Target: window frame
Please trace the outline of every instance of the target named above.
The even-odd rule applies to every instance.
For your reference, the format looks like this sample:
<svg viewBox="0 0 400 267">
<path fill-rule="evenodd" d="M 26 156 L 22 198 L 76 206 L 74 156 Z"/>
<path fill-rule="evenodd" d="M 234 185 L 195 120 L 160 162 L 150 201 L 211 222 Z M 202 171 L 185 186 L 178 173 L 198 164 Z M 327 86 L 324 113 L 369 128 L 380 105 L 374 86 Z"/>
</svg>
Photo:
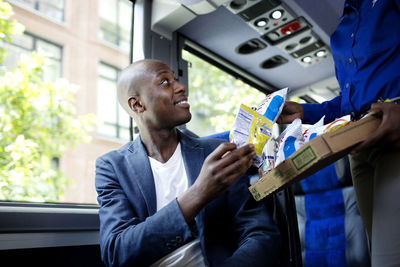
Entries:
<svg viewBox="0 0 400 267">
<path fill-rule="evenodd" d="M 98 205 L 46 203 L 10 202 L 0 201 L 0 212 L 1 216 L 0 225 L 0 250 L 13 249 L 30 248 L 49 247 L 99 244 L 99 228 Z"/>
<path fill-rule="evenodd" d="M 30 31 L 26 31 L 21 35 L 26 35 L 32 37 L 33 41 L 32 46 L 32 50 L 27 50 L 26 48 L 12 42 L 7 44 L 24 50 L 30 53 L 37 51 L 37 43 L 39 40 L 57 47 L 60 49 L 60 59 L 51 58 L 51 60 L 56 60 L 59 64 L 60 74 L 59 72 L 58 78 L 61 78 L 63 71 L 63 45 L 47 39 L 31 32 Z"/>
<path fill-rule="evenodd" d="M 61 20 L 59 20 L 54 17 L 50 16 L 43 12 L 39 10 L 39 2 L 42 2 L 42 0 L 32 0 L 33 2 L 33 7 L 32 7 L 17 0 L 6 0 L 12 4 L 25 9 L 32 11 L 38 15 L 57 23 L 64 24 L 65 22 L 65 12 L 66 0 L 63 0 L 63 7 L 61 8 L 59 8 L 51 4 L 51 6 L 55 7 L 58 10 L 62 11 L 62 16 Z"/>
</svg>

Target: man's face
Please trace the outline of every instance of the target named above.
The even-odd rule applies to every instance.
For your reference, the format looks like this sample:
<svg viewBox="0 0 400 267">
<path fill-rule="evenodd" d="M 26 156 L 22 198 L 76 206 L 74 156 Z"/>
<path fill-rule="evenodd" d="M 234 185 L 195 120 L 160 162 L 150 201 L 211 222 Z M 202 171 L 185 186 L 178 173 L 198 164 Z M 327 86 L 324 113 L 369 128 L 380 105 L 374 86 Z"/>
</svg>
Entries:
<svg viewBox="0 0 400 267">
<path fill-rule="evenodd" d="M 148 68 L 143 81 L 140 97 L 144 105 L 145 109 L 143 116 L 147 125 L 155 129 L 169 129 L 188 122 L 191 118 L 191 114 L 189 110 L 190 106 L 187 102 L 186 89 L 184 85 L 175 80 L 174 74 L 168 66 L 160 62 L 153 63 L 152 62 Z"/>
</svg>

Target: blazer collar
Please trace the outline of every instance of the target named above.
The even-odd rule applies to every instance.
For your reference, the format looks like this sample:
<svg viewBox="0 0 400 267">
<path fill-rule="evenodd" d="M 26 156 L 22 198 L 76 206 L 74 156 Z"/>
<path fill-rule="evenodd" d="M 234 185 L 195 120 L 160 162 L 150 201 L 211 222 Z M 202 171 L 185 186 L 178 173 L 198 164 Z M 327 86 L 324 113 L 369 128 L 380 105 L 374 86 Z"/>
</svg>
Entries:
<svg viewBox="0 0 400 267">
<path fill-rule="evenodd" d="M 182 155 L 184 163 L 188 178 L 189 187 L 194 183 L 197 177 L 201 170 L 204 160 L 204 151 L 197 139 L 191 137 L 179 131 L 178 132 L 180 136 L 180 140 L 182 151 Z"/>
<path fill-rule="evenodd" d="M 150 216 L 154 214 L 157 211 L 156 206 L 156 194 L 154 180 L 153 175 L 147 153 L 139 135 L 139 137 L 133 141 L 128 149 L 132 153 L 128 155 L 129 159 L 128 161 L 131 166 L 131 170 L 133 174 L 132 177 L 135 177 L 135 181 L 136 181 L 144 199 Z"/>
<path fill-rule="evenodd" d="M 149 216 L 153 215 L 157 211 L 156 206 L 156 194 L 153 174 L 151 168 L 146 150 L 139 135 L 134 142 L 132 142 L 128 149 L 132 153 L 127 157 L 131 158 L 128 161 L 131 167 L 133 174 L 145 201 L 149 212 Z M 204 160 L 204 152 L 198 140 L 188 136 L 178 130 L 181 146 L 183 159 L 188 179 L 188 186 L 190 187 L 195 181 L 202 167 Z"/>
</svg>

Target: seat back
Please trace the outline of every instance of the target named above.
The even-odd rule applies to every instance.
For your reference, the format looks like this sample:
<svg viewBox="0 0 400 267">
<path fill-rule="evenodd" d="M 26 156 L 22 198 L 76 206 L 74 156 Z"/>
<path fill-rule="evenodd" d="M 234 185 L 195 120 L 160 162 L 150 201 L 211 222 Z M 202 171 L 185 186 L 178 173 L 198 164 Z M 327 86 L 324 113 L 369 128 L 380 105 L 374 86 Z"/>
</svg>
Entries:
<svg viewBox="0 0 400 267">
<path fill-rule="evenodd" d="M 353 186 L 352 188 L 351 176 L 348 158 L 347 156 L 311 176 L 295 184 L 293 188 L 295 194 L 295 198 L 302 254 L 303 266 L 370 266 L 367 237 L 357 206 Z"/>
</svg>

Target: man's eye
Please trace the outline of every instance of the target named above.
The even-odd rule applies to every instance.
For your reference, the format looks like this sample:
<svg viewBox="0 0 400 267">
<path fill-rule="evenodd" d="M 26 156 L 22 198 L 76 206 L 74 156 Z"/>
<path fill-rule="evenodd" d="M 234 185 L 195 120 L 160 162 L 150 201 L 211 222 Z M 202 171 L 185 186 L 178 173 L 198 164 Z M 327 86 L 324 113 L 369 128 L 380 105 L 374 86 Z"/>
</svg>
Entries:
<svg viewBox="0 0 400 267">
<path fill-rule="evenodd" d="M 164 79 L 161 81 L 161 85 L 169 85 L 169 80 L 168 79 Z"/>
</svg>

